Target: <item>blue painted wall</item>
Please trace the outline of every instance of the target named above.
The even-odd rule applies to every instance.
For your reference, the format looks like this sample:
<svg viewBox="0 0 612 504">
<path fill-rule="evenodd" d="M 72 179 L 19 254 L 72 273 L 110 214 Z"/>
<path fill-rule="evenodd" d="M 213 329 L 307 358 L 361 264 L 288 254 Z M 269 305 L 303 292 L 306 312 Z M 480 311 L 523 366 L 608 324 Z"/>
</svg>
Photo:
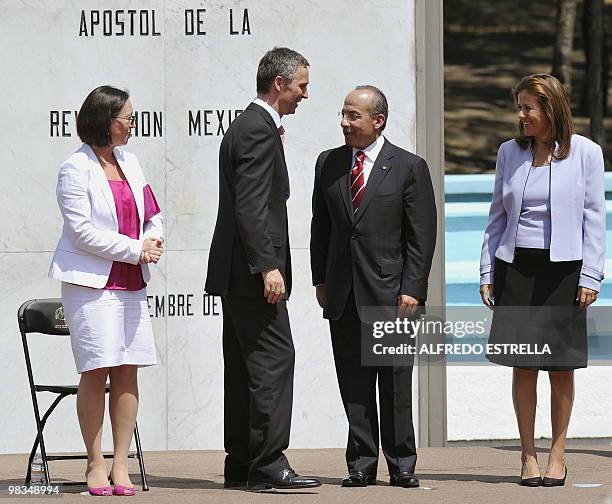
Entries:
<svg viewBox="0 0 612 504">
<path fill-rule="evenodd" d="M 481 303 L 479 292 L 479 262 L 483 233 L 488 221 L 488 214 L 494 183 L 494 175 L 445 175 L 445 245 L 446 299 L 448 305 L 472 305 Z M 606 173 L 606 196 L 607 216 L 606 249 L 608 257 L 612 258 L 612 173 Z M 597 305 L 612 305 L 612 283 L 604 280 Z M 612 274 L 612 260 L 607 259 L 605 274 L 608 279 Z"/>
</svg>

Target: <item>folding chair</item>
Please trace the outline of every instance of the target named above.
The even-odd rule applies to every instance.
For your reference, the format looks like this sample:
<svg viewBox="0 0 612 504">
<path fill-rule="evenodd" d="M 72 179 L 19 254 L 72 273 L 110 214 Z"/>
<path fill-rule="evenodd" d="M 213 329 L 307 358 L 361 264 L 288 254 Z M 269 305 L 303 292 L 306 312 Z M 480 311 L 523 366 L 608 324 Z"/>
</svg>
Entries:
<svg viewBox="0 0 612 504">
<path fill-rule="evenodd" d="M 39 444 L 41 453 L 46 484 L 51 485 L 59 484 L 84 485 L 86 482 L 79 482 L 51 481 L 48 462 L 56 460 L 67 460 L 86 459 L 87 455 L 80 454 L 72 455 L 47 455 L 43 435 L 43 430 L 47 420 L 57 406 L 65 397 L 76 394 L 78 390 L 78 385 L 59 385 L 37 384 L 34 380 L 27 339 L 29 333 L 38 333 L 48 335 L 69 336 L 69 330 L 65 320 L 61 299 L 54 298 L 52 299 L 34 299 L 23 302 L 18 311 L 18 321 L 21 334 L 27 371 L 31 393 L 37 430 L 37 434 L 29 458 L 25 484 L 29 485 L 31 481 L 31 466 Z M 134 430 L 134 436 L 136 447 L 136 452 L 129 452 L 129 458 L 138 458 L 143 491 L 149 491 L 137 423 Z M 57 396 L 41 418 L 37 397 L 37 392 L 49 392 Z M 105 390 L 107 394 L 111 388 L 107 383 Z M 112 454 L 105 454 L 104 458 L 112 458 Z"/>
</svg>

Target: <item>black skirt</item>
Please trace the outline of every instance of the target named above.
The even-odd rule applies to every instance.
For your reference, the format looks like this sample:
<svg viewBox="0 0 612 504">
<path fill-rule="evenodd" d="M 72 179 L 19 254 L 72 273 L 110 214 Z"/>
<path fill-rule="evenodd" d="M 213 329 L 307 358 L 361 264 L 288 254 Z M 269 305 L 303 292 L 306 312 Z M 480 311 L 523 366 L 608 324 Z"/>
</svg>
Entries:
<svg viewBox="0 0 612 504">
<path fill-rule="evenodd" d="M 513 264 L 497 259 L 494 266 L 494 310 L 487 355 L 489 361 L 506 366 L 553 371 L 569 370 L 586 367 L 588 353 L 586 323 L 586 310 L 578 308 L 576 297 L 582 261 L 550 262 L 548 249 L 516 248 Z"/>
</svg>

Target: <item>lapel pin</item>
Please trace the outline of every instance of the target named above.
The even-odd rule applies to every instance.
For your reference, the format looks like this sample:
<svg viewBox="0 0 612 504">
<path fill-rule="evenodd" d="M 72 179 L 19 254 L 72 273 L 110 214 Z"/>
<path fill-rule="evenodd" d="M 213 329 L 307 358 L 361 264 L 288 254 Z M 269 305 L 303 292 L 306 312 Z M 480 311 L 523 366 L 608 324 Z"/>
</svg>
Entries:
<svg viewBox="0 0 612 504">
<path fill-rule="evenodd" d="M 382 168 L 383 171 L 387 171 L 391 169 L 391 166 L 385 165 L 383 165 Z"/>
</svg>

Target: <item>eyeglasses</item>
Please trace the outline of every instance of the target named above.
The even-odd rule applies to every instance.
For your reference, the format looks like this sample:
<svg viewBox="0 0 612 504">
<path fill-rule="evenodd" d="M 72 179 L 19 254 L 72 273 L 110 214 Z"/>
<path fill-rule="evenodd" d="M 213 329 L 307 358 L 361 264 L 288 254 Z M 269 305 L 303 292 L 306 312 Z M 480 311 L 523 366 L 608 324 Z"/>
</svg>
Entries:
<svg viewBox="0 0 612 504">
<path fill-rule="evenodd" d="M 130 126 L 131 125 L 134 125 L 136 120 L 136 116 L 132 114 L 133 115 L 125 116 L 116 116 L 112 118 L 117 119 L 123 119 L 129 121 Z"/>
<path fill-rule="evenodd" d="M 344 111 L 342 110 L 338 112 L 338 117 L 339 117 L 343 120 L 346 118 L 349 122 L 353 122 L 358 120 L 362 118 L 363 116 L 357 112 L 351 111 Z"/>
</svg>

